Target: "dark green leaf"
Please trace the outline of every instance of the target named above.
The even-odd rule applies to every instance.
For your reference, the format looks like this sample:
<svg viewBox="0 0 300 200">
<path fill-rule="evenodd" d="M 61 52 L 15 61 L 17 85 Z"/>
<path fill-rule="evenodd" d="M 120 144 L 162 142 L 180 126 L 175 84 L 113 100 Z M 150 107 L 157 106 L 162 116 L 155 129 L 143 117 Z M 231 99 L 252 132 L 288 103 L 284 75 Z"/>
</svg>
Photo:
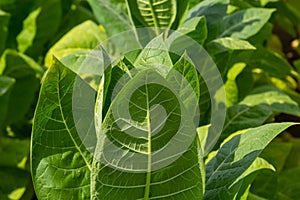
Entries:
<svg viewBox="0 0 300 200">
<path fill-rule="evenodd" d="M 201 167 L 201 162 L 198 158 L 199 154 L 193 131 L 196 135 L 196 131 L 193 127 L 193 121 L 191 115 L 184 109 L 182 109 L 181 101 L 173 91 L 172 86 L 160 75 L 154 70 L 148 69 L 140 72 L 130 80 L 127 83 L 121 90 L 114 99 L 103 123 L 97 126 L 98 134 L 98 142 L 96 150 L 96 155 L 98 159 L 94 159 L 93 168 L 93 179 L 95 183 L 92 187 L 92 192 L 95 198 L 100 196 L 109 199 L 127 198 L 134 199 L 170 198 L 175 199 L 202 199 L 203 193 L 203 187 Z"/>
<path fill-rule="evenodd" d="M 224 18 L 222 25 L 220 37 L 232 37 L 238 39 L 247 39 L 252 36 L 259 32 L 261 28 L 265 25 L 271 16 L 271 15 L 274 11 L 274 9 L 257 8 L 250 8 L 248 9 L 236 12 Z"/>
<path fill-rule="evenodd" d="M 189 11 L 186 17 L 186 20 L 199 16 L 205 16 L 207 22 L 208 34 L 208 41 L 212 40 L 213 39 L 218 36 L 221 27 L 221 23 L 223 18 L 226 14 L 227 10 L 227 7 L 229 3 L 229 0 L 204 0 L 191 9 Z"/>
<path fill-rule="evenodd" d="M 245 132 L 234 137 L 222 146 L 218 151 L 217 155 L 209 161 L 206 167 L 206 184 L 205 199 L 216 199 L 220 198 L 225 199 L 232 199 L 237 192 L 239 188 L 235 187 L 234 188 L 232 184 L 248 169 L 268 143 L 284 130 L 293 125 L 293 123 L 280 123 L 276 124 L 269 124 L 259 127 L 251 129 Z"/>
</svg>

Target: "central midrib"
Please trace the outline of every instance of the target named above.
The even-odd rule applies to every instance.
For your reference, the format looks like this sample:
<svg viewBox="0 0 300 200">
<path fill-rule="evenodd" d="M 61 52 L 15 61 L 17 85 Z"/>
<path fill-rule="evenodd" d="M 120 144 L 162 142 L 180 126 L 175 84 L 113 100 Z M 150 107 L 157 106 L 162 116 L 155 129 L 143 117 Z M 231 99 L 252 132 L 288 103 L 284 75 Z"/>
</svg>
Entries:
<svg viewBox="0 0 300 200">
<path fill-rule="evenodd" d="M 149 200 L 150 192 L 151 174 L 151 166 L 152 162 L 151 157 L 151 128 L 150 111 L 149 98 L 148 91 L 148 87 L 146 83 L 146 90 L 147 108 L 147 117 L 148 135 L 148 163 L 147 168 L 146 181 L 144 197 L 145 200 Z"/>
</svg>

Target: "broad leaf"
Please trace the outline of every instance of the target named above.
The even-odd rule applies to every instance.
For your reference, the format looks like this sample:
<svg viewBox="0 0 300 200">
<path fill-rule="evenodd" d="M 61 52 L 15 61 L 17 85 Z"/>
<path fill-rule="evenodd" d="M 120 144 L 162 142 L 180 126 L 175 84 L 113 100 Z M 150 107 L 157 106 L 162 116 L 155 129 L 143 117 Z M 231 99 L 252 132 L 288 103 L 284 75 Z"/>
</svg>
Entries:
<svg viewBox="0 0 300 200">
<path fill-rule="evenodd" d="M 228 51 L 245 50 L 255 50 L 256 48 L 249 43 L 249 42 L 233 38 L 227 37 L 225 38 L 218 38 L 214 40 L 213 40 L 206 45 L 207 49 L 210 54 L 215 55 L 224 52 Z"/>
<path fill-rule="evenodd" d="M 53 55 L 59 59 L 71 54 L 78 53 L 82 52 L 82 53 L 86 52 L 87 54 L 93 50 L 98 47 L 99 43 L 104 41 L 106 38 L 106 34 L 103 29 L 102 29 L 96 24 L 91 21 L 87 21 L 75 27 L 61 38 L 48 52 L 46 56 L 45 61 L 46 66 L 50 66 L 52 62 L 51 63 L 52 57 Z"/>
<path fill-rule="evenodd" d="M 269 124 L 259 127 L 251 129 L 241 134 L 234 137 L 222 146 L 218 151 L 217 155 L 211 160 L 210 160 L 206 166 L 206 189 L 204 199 L 216 199 L 220 198 L 225 199 L 232 199 L 237 192 L 239 188 L 235 187 L 232 187 L 232 184 L 248 169 L 268 143 L 284 130 L 293 125 L 293 123 L 280 123 L 276 124 Z"/>
<path fill-rule="evenodd" d="M 39 101 L 35 113 L 32 137 L 31 158 L 31 169 L 36 193 L 39 199 L 43 199 L 47 198 L 54 199 L 90 199 L 90 176 L 92 159 L 92 155 L 89 150 L 93 146 L 92 141 L 95 141 L 93 133 L 93 125 L 89 130 L 81 129 L 83 125 L 88 125 L 93 121 L 89 117 L 90 112 L 88 104 L 77 107 L 87 117 L 75 122 L 73 118 L 72 97 L 73 90 L 75 86 L 76 74 L 65 67 L 59 61 L 55 60 L 53 64 L 47 73 L 42 86 Z M 89 87 L 86 83 L 77 77 L 77 79 L 80 83 L 79 85 L 84 93 L 82 94 L 94 94 L 94 90 Z M 84 131 L 84 135 L 91 144 L 91 146 L 86 146 L 81 137 L 82 132 L 77 131 Z M 81 99 L 80 94 L 75 100 Z"/>
<path fill-rule="evenodd" d="M 259 105 L 264 105 L 268 107 L 270 111 L 281 113 L 284 113 L 293 115 L 300 116 L 300 109 L 297 103 L 290 98 L 290 97 L 280 90 L 276 88 L 270 87 L 261 87 L 256 89 L 250 94 L 242 101 L 239 103 L 250 106 Z"/>
<path fill-rule="evenodd" d="M 93 165 L 93 181 L 92 190 L 93 198 L 117 199 L 121 198 L 140 199 L 160 199 L 164 198 L 179 199 L 202 199 L 203 195 L 203 187 L 201 167 L 202 166 L 196 141 L 196 131 L 193 124 L 193 120 L 191 116 L 183 106 L 182 101 L 176 94 L 169 83 L 153 69 L 147 69 L 140 72 L 130 80 L 127 83 L 116 96 L 103 122 L 97 124 L 98 140 L 95 157 Z M 97 109 L 99 113 L 102 109 Z"/>
<path fill-rule="evenodd" d="M 247 39 L 252 36 L 259 32 L 261 28 L 265 25 L 271 16 L 271 15 L 274 11 L 274 9 L 257 8 L 250 8 L 248 9 L 236 12 L 224 18 L 222 25 L 220 37 L 232 37 L 238 39 Z"/>
<path fill-rule="evenodd" d="M 229 0 L 204 0 L 191 9 L 189 11 L 186 17 L 186 20 L 199 16 L 205 16 L 207 22 L 208 34 L 208 41 L 209 41 L 215 38 L 219 33 L 221 27 L 221 23 L 223 18 L 226 14 L 227 10 L 227 7 L 229 3 Z"/>
</svg>

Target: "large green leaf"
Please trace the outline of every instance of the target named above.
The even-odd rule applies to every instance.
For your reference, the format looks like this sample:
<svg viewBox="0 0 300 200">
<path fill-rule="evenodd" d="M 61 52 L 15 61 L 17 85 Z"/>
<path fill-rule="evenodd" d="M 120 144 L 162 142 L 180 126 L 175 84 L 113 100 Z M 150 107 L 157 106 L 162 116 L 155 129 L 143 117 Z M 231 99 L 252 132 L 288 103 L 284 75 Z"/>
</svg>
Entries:
<svg viewBox="0 0 300 200">
<path fill-rule="evenodd" d="M 265 25 L 271 16 L 271 15 L 274 11 L 274 9 L 257 8 L 250 8 L 248 9 L 236 12 L 224 18 L 222 25 L 220 37 L 232 37 L 238 39 L 247 39 L 252 36 L 259 32 L 261 28 Z"/>
<path fill-rule="evenodd" d="M 10 14 L 5 12 L 1 10 L 0 11 L 0 36 L 1 34 L 0 41 L 0 55 L 1 55 L 4 48 L 5 48 L 6 40 L 8 33 L 8 27 L 10 16 Z"/>
<path fill-rule="evenodd" d="M 256 89 L 249 94 L 244 100 L 239 103 L 250 106 L 259 105 L 264 105 L 268 107 L 270 111 L 280 113 L 284 113 L 293 115 L 300 116 L 300 109 L 297 103 L 294 101 L 286 94 L 280 90 L 276 88 L 265 86 L 267 87 L 261 87 Z"/>
<path fill-rule="evenodd" d="M 95 139 L 95 135 L 93 123 L 93 107 L 88 106 L 88 101 L 73 109 L 72 105 L 77 103 L 72 100 L 74 89 L 79 86 L 83 93 L 77 93 L 75 100 L 78 101 L 85 96 L 94 95 L 94 91 L 91 87 L 78 77 L 76 79 L 76 74 L 64 66 L 59 61 L 55 60 L 43 81 L 40 95 L 34 118 L 31 152 L 31 167 L 35 191 L 39 199 L 90 199 L 90 176 L 92 160 L 92 155 L 88 149 L 94 147 Z M 73 114 L 75 108 L 86 116 L 75 121 Z M 78 131 L 84 132 L 85 140 L 81 138 Z M 89 142 L 90 146 L 86 146 L 82 141 Z M 78 85 L 74 84 L 77 79 Z M 89 125 L 90 129 L 84 127 Z"/>
<path fill-rule="evenodd" d="M 293 125 L 293 123 L 274 123 L 251 129 L 245 132 L 234 137 L 222 146 L 218 151 L 217 155 L 208 162 L 206 166 L 206 184 L 205 199 L 232 199 L 239 189 L 238 185 L 232 185 L 251 165 L 267 145 L 273 139 L 284 130 Z"/>
<path fill-rule="evenodd" d="M 197 16 L 204 16 L 206 17 L 208 32 L 208 41 L 209 41 L 215 38 L 219 33 L 223 17 L 225 16 L 227 11 L 227 7 L 229 3 L 229 0 L 204 0 L 189 10 L 189 11 L 186 17 L 186 20 L 190 19 Z"/>
<path fill-rule="evenodd" d="M 96 124 L 98 134 L 98 140 L 95 157 L 93 164 L 92 193 L 94 199 L 100 198 L 111 199 L 163 199 L 167 198 L 172 199 L 202 199 L 203 195 L 203 175 L 201 169 L 202 166 L 196 141 L 196 129 L 194 128 L 192 116 L 183 105 L 181 99 L 172 88 L 172 85 L 165 80 L 156 70 L 150 69 L 146 69 L 141 71 L 129 81 L 121 90 L 114 99 L 104 121 Z M 98 115 L 101 115 L 101 105 L 97 110 Z"/>
<path fill-rule="evenodd" d="M 86 21 L 79 25 L 74 27 L 73 29 L 66 34 L 49 50 L 46 56 L 45 61 L 46 66 L 50 66 L 52 62 L 51 63 L 52 57 L 53 55 L 59 59 L 60 59 L 68 55 L 82 52 L 82 53 L 86 52 L 87 54 L 93 50 L 97 47 L 98 47 L 99 43 L 104 41 L 106 38 L 106 34 L 103 29 L 102 29 L 93 22 L 91 21 Z"/>
<path fill-rule="evenodd" d="M 177 1 L 175 0 L 167 0 L 169 1 L 163 0 L 128 0 L 128 5 L 132 15 L 145 27 L 154 27 L 155 29 L 156 34 L 159 35 L 161 31 L 160 28 L 170 28 L 175 20 L 176 19 L 177 7 Z M 183 9 L 187 7 L 184 3 L 184 5 L 180 5 Z"/>
</svg>

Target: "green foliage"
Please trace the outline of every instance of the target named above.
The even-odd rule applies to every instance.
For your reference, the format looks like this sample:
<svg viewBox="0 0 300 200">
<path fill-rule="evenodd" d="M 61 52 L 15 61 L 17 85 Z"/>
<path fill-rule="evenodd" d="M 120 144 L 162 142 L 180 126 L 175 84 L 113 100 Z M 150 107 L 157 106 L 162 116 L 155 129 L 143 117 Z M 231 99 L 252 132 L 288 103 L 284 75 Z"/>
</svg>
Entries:
<svg viewBox="0 0 300 200">
<path fill-rule="evenodd" d="M 0 5 L 0 170 L 0 199 L 34 199 L 35 194 L 39 199 L 198 199 L 298 199 L 300 186 L 297 182 L 300 175 L 300 147 L 298 126 L 290 121 L 299 121 L 300 113 L 299 75 L 300 71 L 300 17 L 297 10 L 300 6 L 297 0 L 229 0 L 180 1 L 176 0 L 91 0 L 85 1 L 41 0 L 1 0 Z"/>
</svg>

